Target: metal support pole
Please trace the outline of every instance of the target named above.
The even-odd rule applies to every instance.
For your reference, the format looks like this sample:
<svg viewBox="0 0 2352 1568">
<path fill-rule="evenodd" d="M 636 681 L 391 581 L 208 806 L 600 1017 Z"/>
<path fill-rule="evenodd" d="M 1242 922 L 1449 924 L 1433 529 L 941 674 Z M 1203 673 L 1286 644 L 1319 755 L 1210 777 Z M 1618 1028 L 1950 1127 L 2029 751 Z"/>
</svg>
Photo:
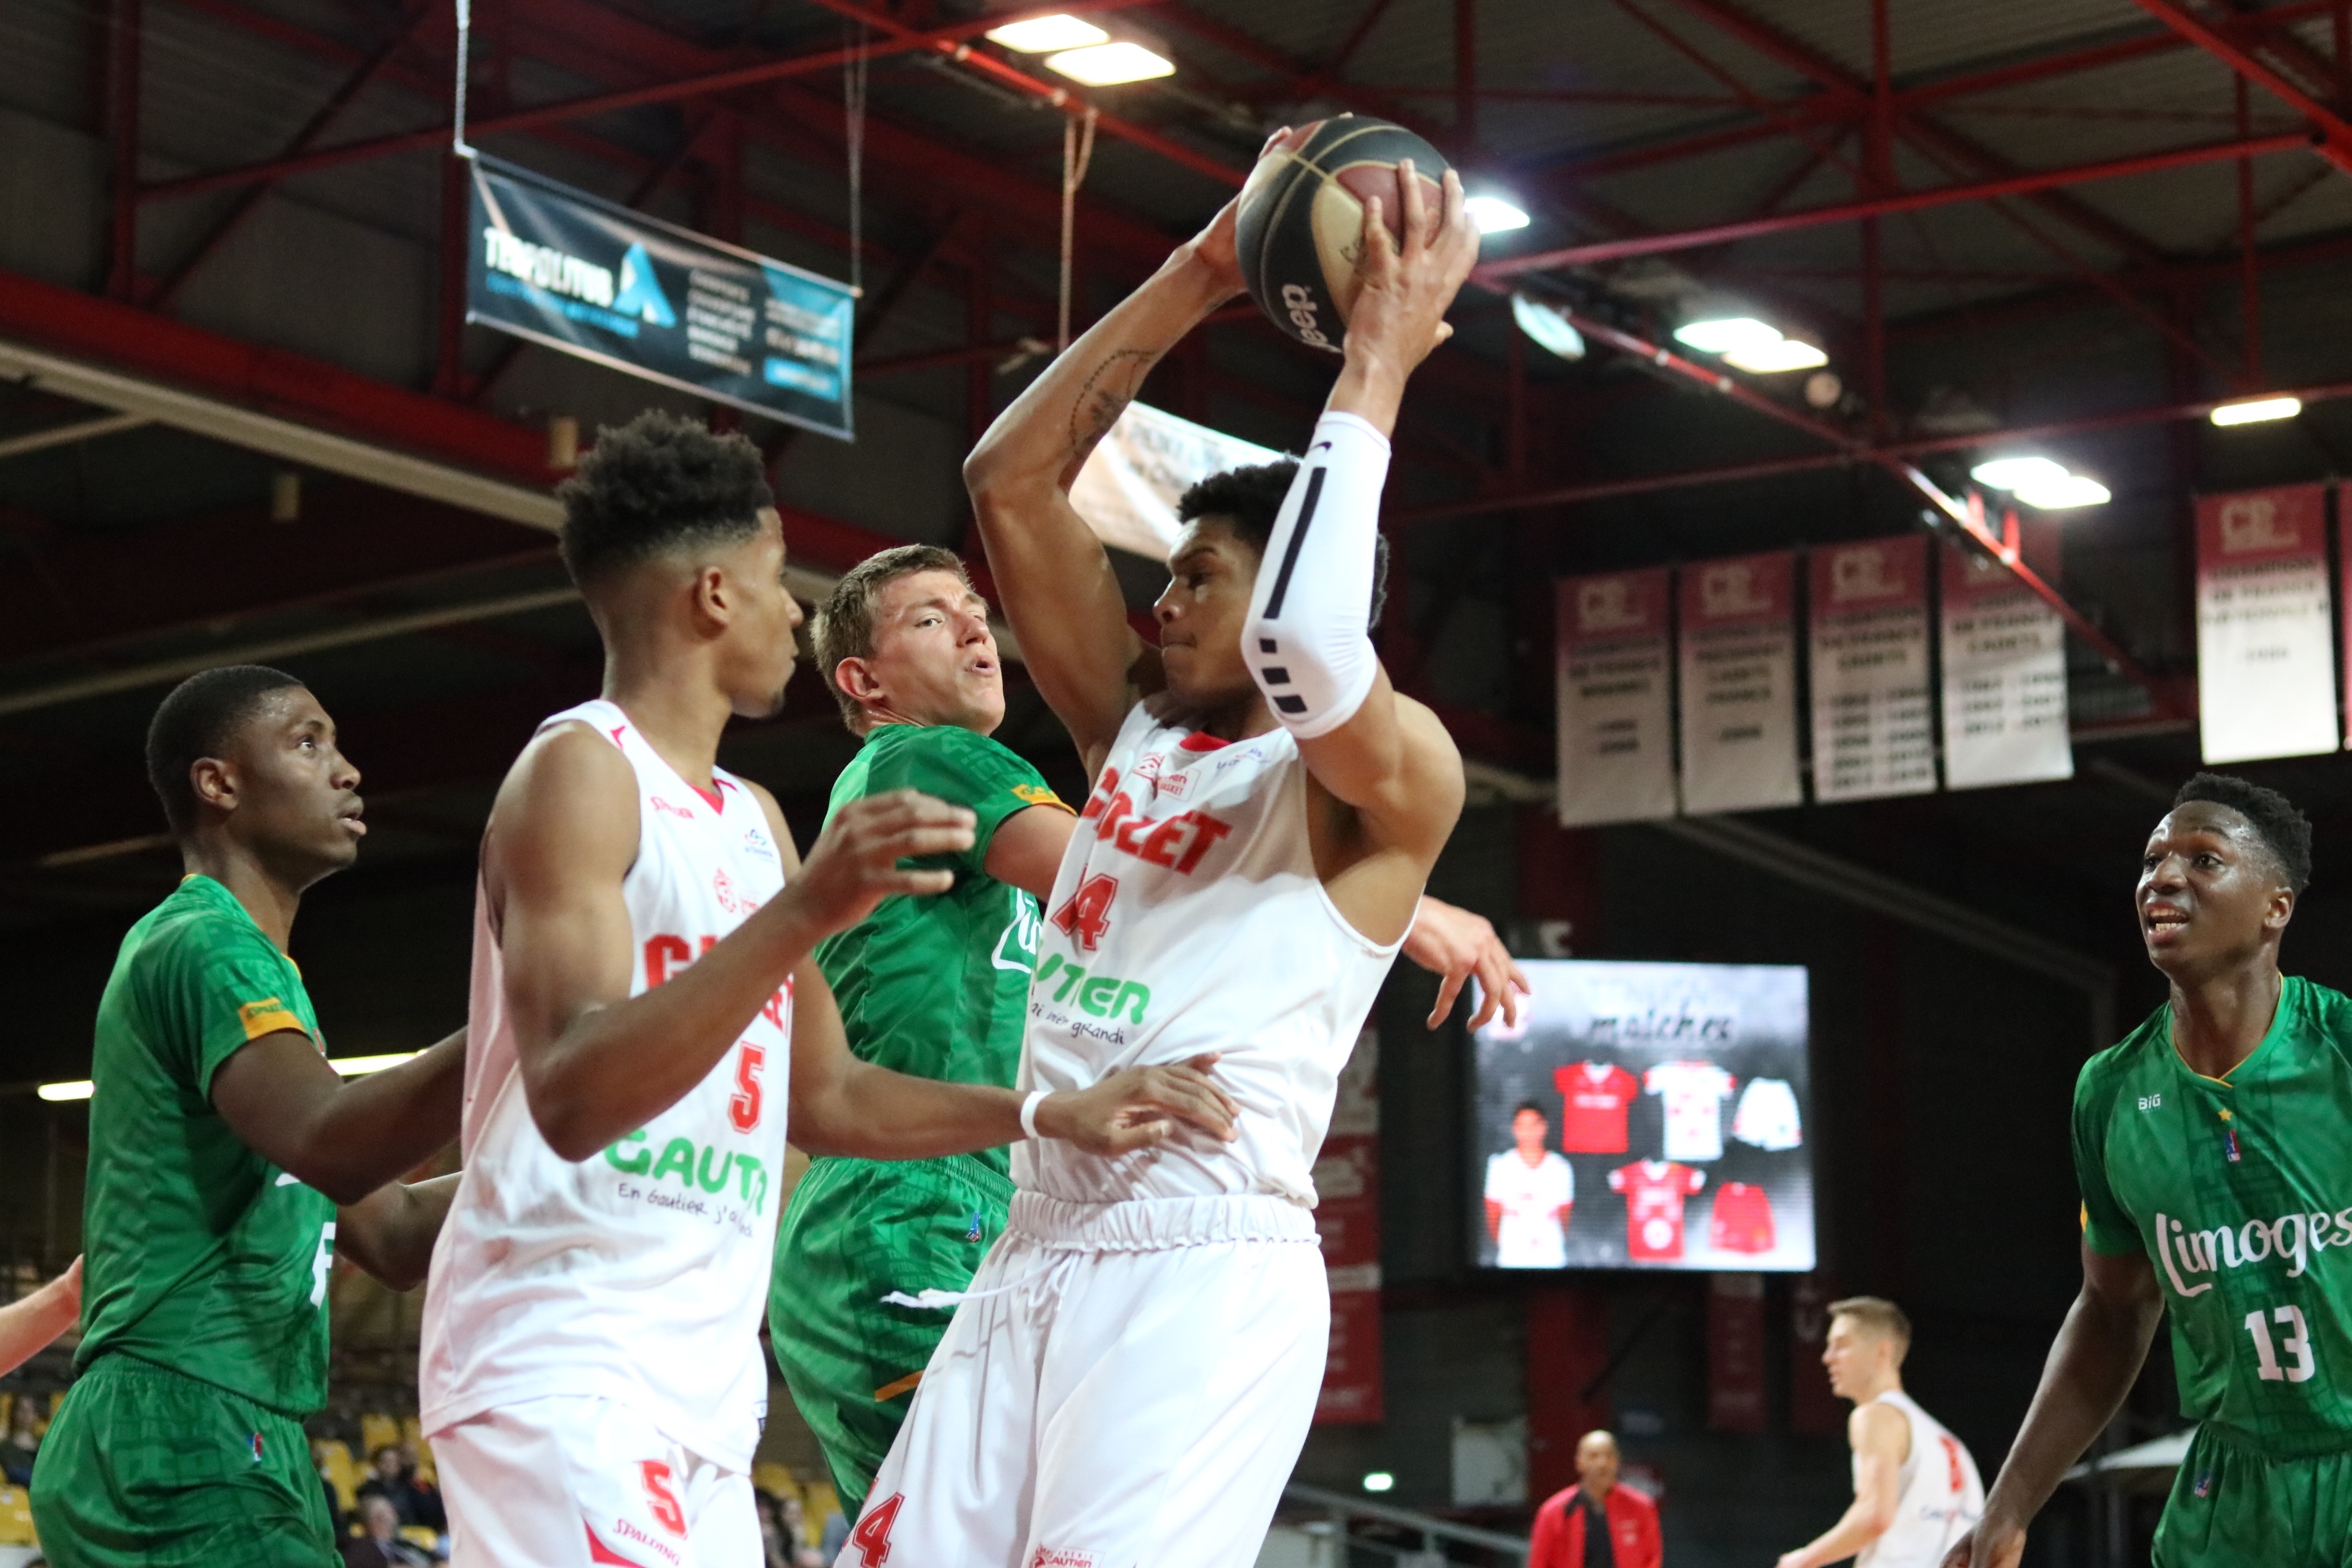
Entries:
<svg viewBox="0 0 2352 1568">
<path fill-rule="evenodd" d="M 472 167 L 469 161 L 448 153 L 442 159 L 441 210 L 438 240 L 438 296 L 436 300 L 436 359 L 433 389 L 436 396 L 456 399 L 466 395 L 463 348 L 466 275 L 470 237 L 467 232 Z"/>
<path fill-rule="evenodd" d="M 1455 121 L 1456 132 L 1464 145 L 1475 144 L 1478 137 L 1476 81 L 1475 0 L 1454 0 L 1454 45 Z"/>
<path fill-rule="evenodd" d="M 105 290 L 110 297 L 127 301 L 135 298 L 139 180 L 142 0 L 112 0 L 108 75 L 111 213 Z"/>
<path fill-rule="evenodd" d="M 2256 216 L 2252 159 L 2240 159 L 2236 172 L 2239 225 L 2244 374 L 2249 389 L 2260 389 L 2264 384 L 2260 314 L 2259 262 L 2255 238 Z M 2247 134 L 2251 124 L 2250 87 L 2244 76 L 2234 77 L 2236 122 L 2242 138 Z"/>
</svg>

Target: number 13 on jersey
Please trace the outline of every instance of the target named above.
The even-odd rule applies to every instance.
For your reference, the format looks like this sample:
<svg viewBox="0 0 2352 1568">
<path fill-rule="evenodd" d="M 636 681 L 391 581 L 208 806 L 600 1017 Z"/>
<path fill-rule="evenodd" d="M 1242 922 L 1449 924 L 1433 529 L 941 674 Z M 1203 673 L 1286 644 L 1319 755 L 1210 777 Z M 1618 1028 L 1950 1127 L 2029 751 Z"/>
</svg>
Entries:
<svg viewBox="0 0 2352 1568">
<path fill-rule="evenodd" d="M 2261 1308 L 2247 1313 L 2242 1325 L 2252 1339 L 2260 1380 L 2299 1384 L 2311 1380 L 2317 1372 L 2315 1357 L 2310 1344 L 2306 1321 L 2300 1308 L 2291 1304 L 2275 1307 L 2267 1316 Z M 2269 1326 L 2272 1321 L 2288 1331 L 2274 1347 Z M 2278 1354 L 2283 1351 L 2293 1360 L 2293 1366 L 2282 1366 Z"/>
</svg>

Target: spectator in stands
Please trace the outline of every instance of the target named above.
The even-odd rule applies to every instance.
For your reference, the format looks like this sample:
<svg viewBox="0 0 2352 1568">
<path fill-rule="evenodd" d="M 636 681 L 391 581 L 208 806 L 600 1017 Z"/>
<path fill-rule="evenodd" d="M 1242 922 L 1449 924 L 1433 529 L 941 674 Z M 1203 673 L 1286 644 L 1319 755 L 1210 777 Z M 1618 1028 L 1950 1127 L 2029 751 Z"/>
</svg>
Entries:
<svg viewBox="0 0 2352 1568">
<path fill-rule="evenodd" d="M 28 1488 L 40 1440 L 37 1429 L 37 1395 L 21 1393 L 13 1399 L 8 1434 L 0 1444 L 0 1475 L 11 1485 Z"/>
<path fill-rule="evenodd" d="M 364 1494 L 359 1509 L 366 1533 L 340 1542 L 343 1568 L 431 1568 L 433 1559 L 427 1552 L 399 1536 L 401 1521 L 393 1501 L 381 1492 Z"/>
<path fill-rule="evenodd" d="M 787 1495 L 778 1500 L 778 1514 L 782 1534 L 788 1548 L 787 1561 L 791 1568 L 825 1568 L 826 1561 L 808 1543 L 803 1503 L 797 1496 Z"/>
<path fill-rule="evenodd" d="M 403 1446 L 384 1444 L 373 1452 L 370 1477 L 356 1489 L 360 1499 L 381 1495 L 393 1504 L 400 1524 L 422 1526 L 441 1533 L 446 1530 L 446 1509 L 436 1489 L 419 1479 L 415 1459 Z"/>
<path fill-rule="evenodd" d="M 1655 1504 L 1645 1495 L 1617 1481 L 1622 1458 L 1613 1435 L 1596 1429 L 1580 1439 L 1575 1455 L 1580 1483 L 1546 1500 L 1537 1510 L 1527 1568 L 1662 1568 L 1662 1542 Z"/>
<path fill-rule="evenodd" d="M 333 1536 L 339 1542 L 348 1535 L 352 1518 L 342 1508 L 339 1493 L 331 1475 L 329 1439 L 312 1436 L 309 1445 L 311 1460 L 320 1477 Z"/>
</svg>

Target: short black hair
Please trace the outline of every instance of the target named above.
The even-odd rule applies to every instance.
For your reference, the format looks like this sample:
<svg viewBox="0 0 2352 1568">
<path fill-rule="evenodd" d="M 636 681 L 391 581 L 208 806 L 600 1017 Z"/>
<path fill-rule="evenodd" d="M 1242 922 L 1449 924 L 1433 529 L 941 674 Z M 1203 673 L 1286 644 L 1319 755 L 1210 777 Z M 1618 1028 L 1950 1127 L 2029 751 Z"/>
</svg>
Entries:
<svg viewBox="0 0 2352 1568">
<path fill-rule="evenodd" d="M 1549 1117 L 1540 1106 L 1531 1100 L 1522 1100 L 1513 1113 L 1513 1121 L 1520 1114 L 1531 1112 L 1548 1122 Z"/>
<path fill-rule="evenodd" d="M 775 504 L 760 450 L 738 433 L 719 434 L 692 420 L 653 409 L 615 428 L 604 430 L 575 472 L 556 492 L 566 511 L 560 536 L 562 559 L 575 584 L 585 586 L 595 579 L 680 545 L 740 542 L 758 532 L 760 511 Z"/>
<path fill-rule="evenodd" d="M 1223 520 L 1263 556 L 1299 465 L 1296 458 L 1286 457 L 1270 463 L 1234 468 L 1197 481 L 1178 499 L 1178 521 L 1186 523 L 1205 516 Z M 1369 624 L 1377 628 L 1385 605 L 1390 553 L 1386 534 L 1376 533 L 1374 578 Z"/>
<path fill-rule="evenodd" d="M 2182 786 L 2174 798 L 2173 808 L 2200 801 L 2227 806 L 2243 816 L 2272 856 L 2291 889 L 2299 895 L 2309 883 L 2312 866 L 2312 824 L 2282 793 L 2235 776 L 2200 771 Z"/>
<path fill-rule="evenodd" d="M 152 716 L 146 738 L 146 763 L 150 783 L 157 794 L 173 835 L 184 840 L 194 829 L 197 803 L 189 773 L 196 760 L 221 755 L 236 731 L 271 693 L 304 684 L 282 670 L 257 665 L 215 667 L 187 678 L 164 699 Z"/>
</svg>

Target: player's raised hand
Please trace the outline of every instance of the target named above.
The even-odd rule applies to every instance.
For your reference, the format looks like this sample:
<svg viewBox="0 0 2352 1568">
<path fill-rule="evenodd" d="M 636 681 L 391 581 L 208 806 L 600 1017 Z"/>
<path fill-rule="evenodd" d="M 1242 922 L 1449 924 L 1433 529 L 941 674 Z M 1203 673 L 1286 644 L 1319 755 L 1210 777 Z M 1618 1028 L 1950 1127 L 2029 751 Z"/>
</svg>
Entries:
<svg viewBox="0 0 2352 1568">
<path fill-rule="evenodd" d="M 1038 1104 L 1034 1121 L 1041 1135 L 1065 1140 L 1093 1154 L 1116 1155 L 1169 1142 L 1186 1125 L 1226 1142 L 1234 1138 L 1238 1106 L 1209 1075 L 1218 1058 L 1207 1053 L 1183 1064 L 1130 1068 L 1113 1073 L 1087 1089 L 1051 1094 Z"/>
<path fill-rule="evenodd" d="M 1450 169 L 1444 174 L 1440 207 L 1433 214 L 1411 160 L 1398 164 L 1402 236 L 1401 246 L 1389 236 L 1379 196 L 1365 201 L 1362 247 L 1358 263 L 1359 289 L 1349 313 L 1344 352 L 1351 359 L 1369 353 L 1387 362 L 1394 373 L 1409 374 L 1432 350 L 1453 335 L 1444 315 L 1475 262 L 1479 242 L 1476 227 L 1467 212 L 1459 175 Z"/>
<path fill-rule="evenodd" d="M 833 816 L 811 852 L 778 900 L 792 901 L 796 912 L 825 931 L 844 930 L 864 919 L 887 897 L 901 894 L 926 895 L 946 891 L 954 883 L 951 870 L 902 868 L 900 860 L 964 850 L 973 845 L 975 816 L 971 810 L 908 789 L 868 796 L 845 805 Z"/>
<path fill-rule="evenodd" d="M 1402 952 L 1417 965 L 1441 977 L 1440 991 L 1426 1026 L 1435 1030 L 1450 1014 L 1465 982 L 1475 973 L 1479 983 L 1480 1005 L 1468 1027 L 1474 1030 L 1483 1027 L 1501 1010 L 1507 1024 L 1516 1026 L 1524 998 L 1531 994 L 1530 984 L 1511 957 L 1490 921 L 1481 915 L 1424 896 Z"/>
</svg>

